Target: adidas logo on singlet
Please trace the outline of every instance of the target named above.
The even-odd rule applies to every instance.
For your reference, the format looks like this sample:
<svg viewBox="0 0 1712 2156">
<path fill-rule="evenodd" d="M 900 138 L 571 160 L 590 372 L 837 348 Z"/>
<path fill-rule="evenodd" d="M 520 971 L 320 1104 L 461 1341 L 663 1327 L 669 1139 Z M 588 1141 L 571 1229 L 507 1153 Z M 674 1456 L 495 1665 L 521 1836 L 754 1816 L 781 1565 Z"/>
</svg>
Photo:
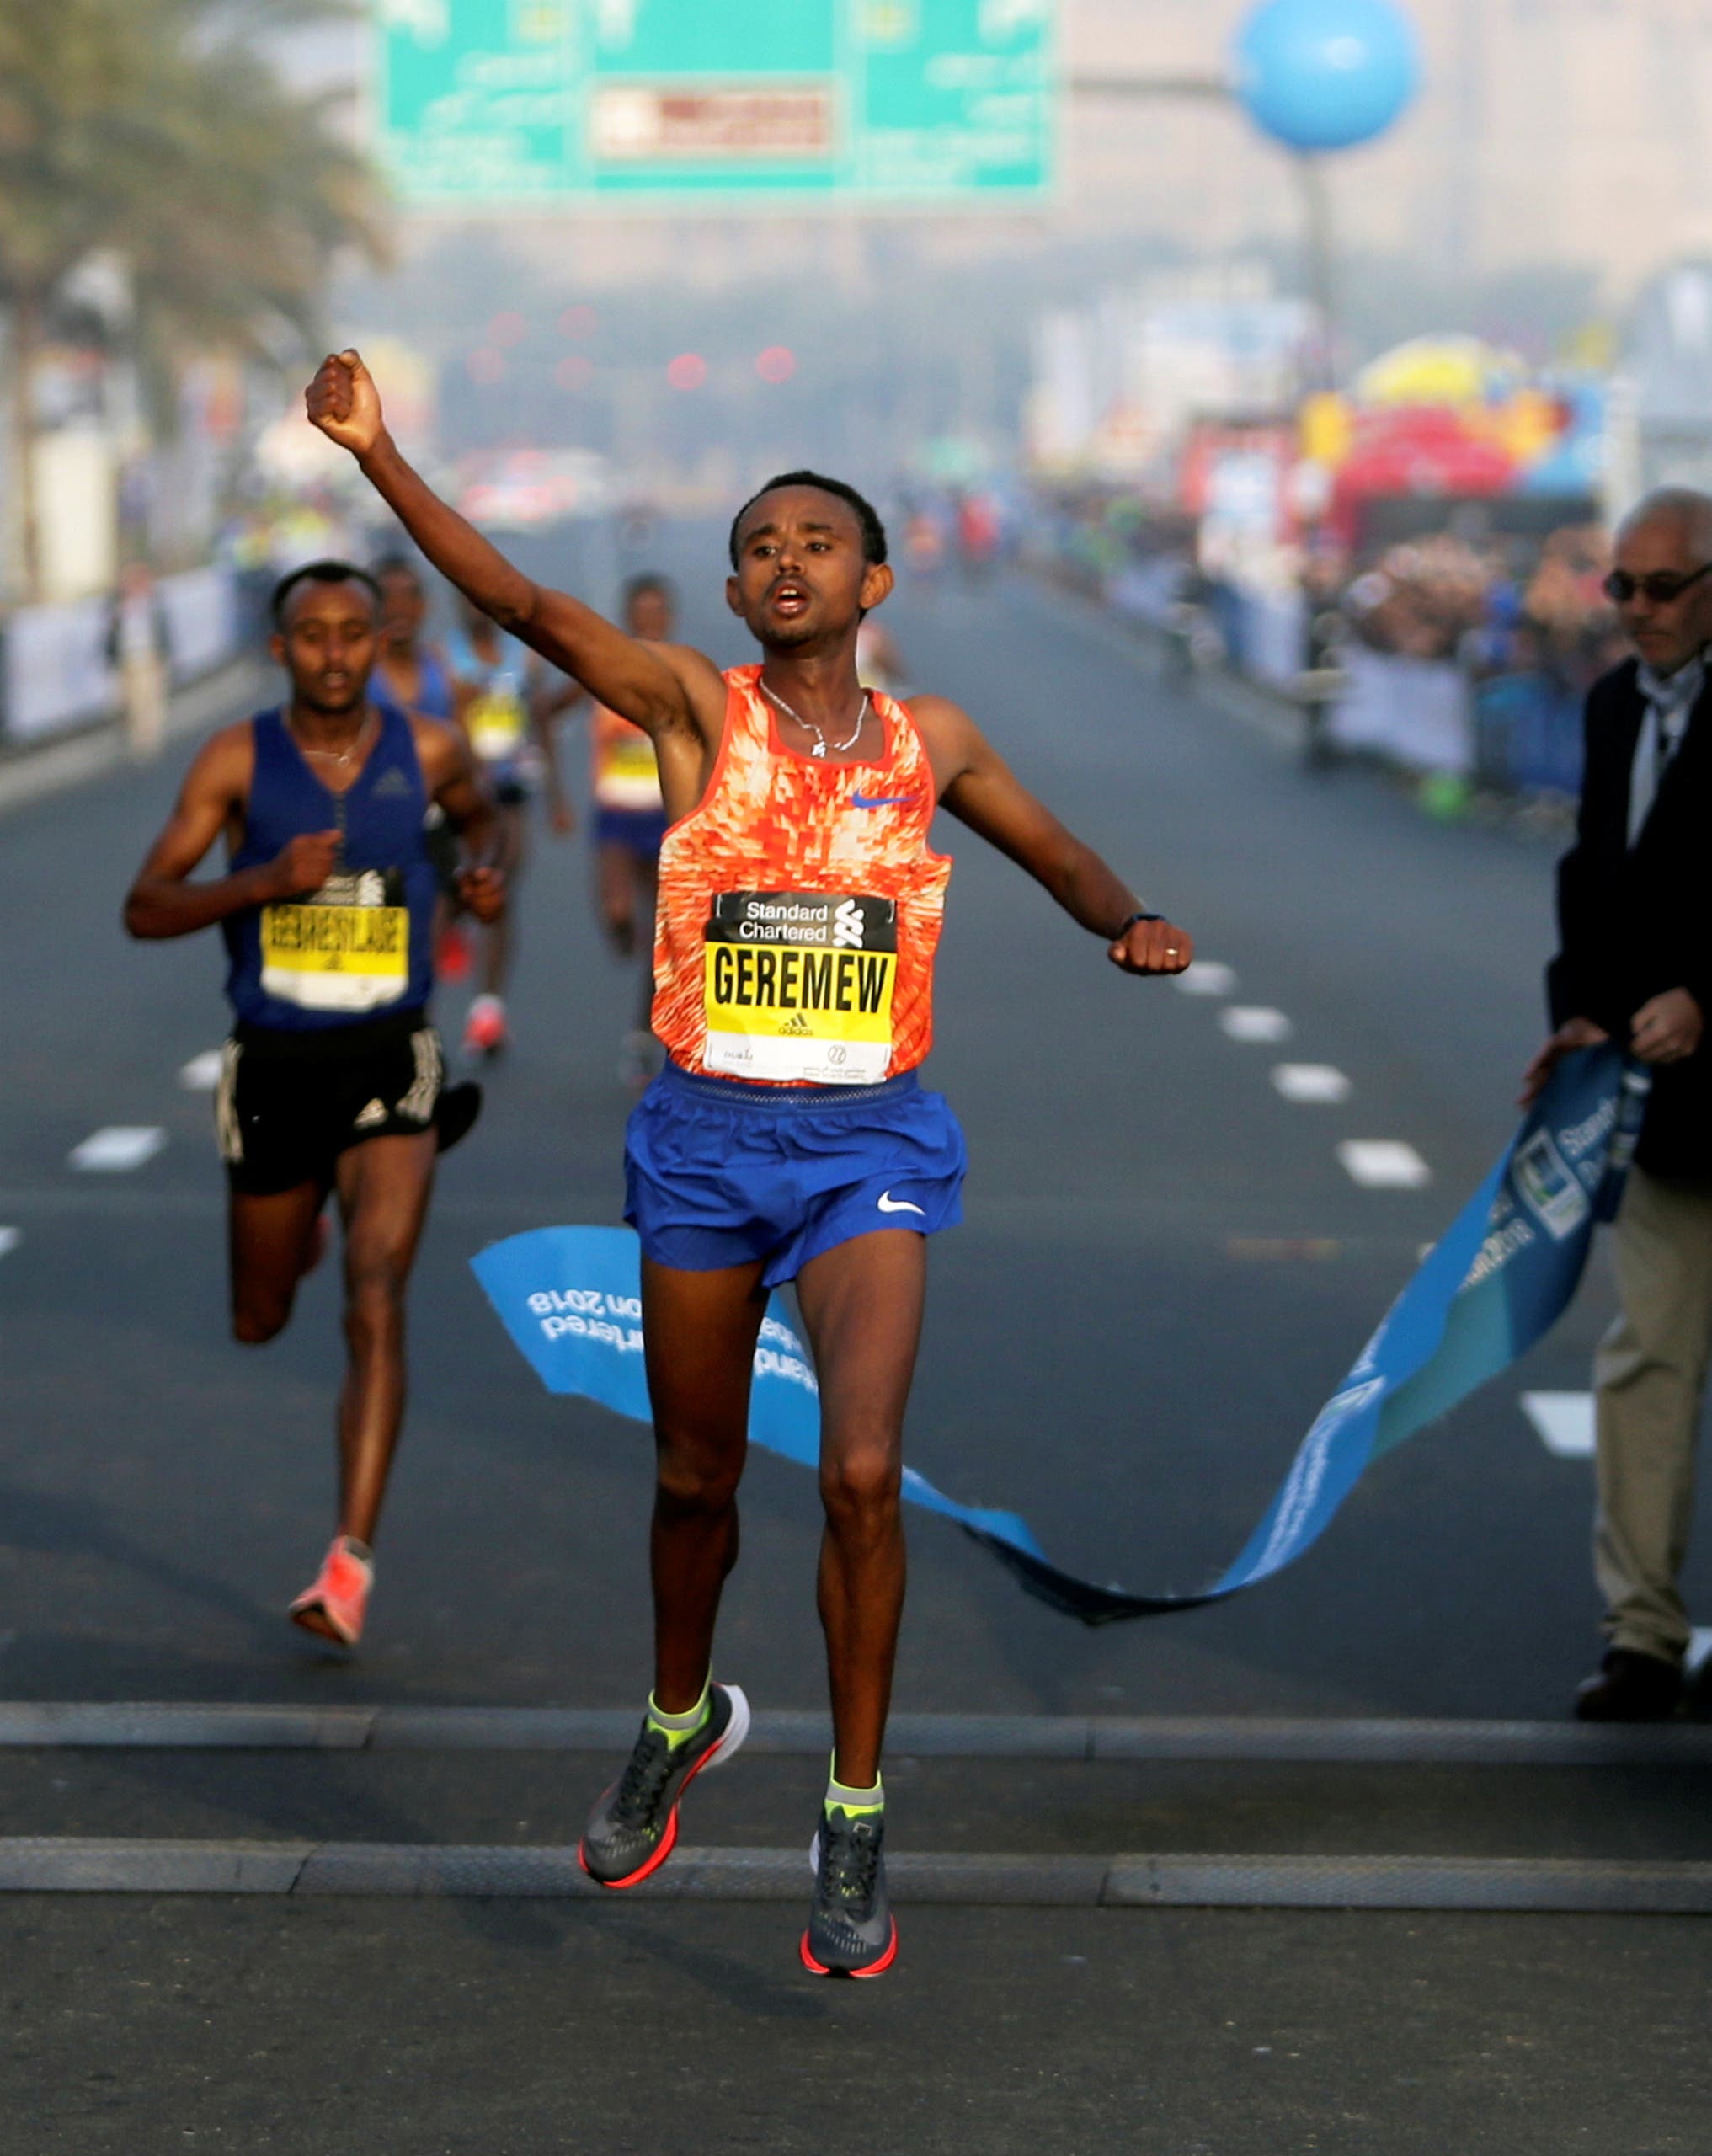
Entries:
<svg viewBox="0 0 1712 2156">
<path fill-rule="evenodd" d="M 409 781 L 403 771 L 395 765 L 384 773 L 376 782 L 373 791 L 375 798 L 408 796 L 412 791 Z"/>
<path fill-rule="evenodd" d="M 781 1035 L 807 1036 L 812 1033 L 813 1029 L 804 1014 L 800 1011 L 795 1011 L 784 1020 L 778 1028 Z"/>
</svg>

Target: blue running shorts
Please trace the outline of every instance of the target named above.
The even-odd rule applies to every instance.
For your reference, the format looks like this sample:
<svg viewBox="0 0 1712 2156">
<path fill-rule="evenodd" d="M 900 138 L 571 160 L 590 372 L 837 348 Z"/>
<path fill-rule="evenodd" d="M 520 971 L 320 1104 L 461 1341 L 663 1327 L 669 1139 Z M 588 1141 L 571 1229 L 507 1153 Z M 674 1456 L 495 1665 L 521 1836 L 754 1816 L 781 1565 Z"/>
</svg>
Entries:
<svg viewBox="0 0 1712 2156">
<path fill-rule="evenodd" d="M 791 1281 L 810 1259 L 844 1242 L 877 1230 L 903 1228 L 926 1235 L 957 1224 L 967 1157 L 962 1132 L 944 1097 L 921 1088 L 913 1071 L 872 1087 L 771 1087 L 689 1074 L 669 1063 L 632 1111 L 627 1130 L 625 1217 L 638 1231 L 644 1255 L 660 1265 L 683 1270 L 711 1270 L 762 1260 L 764 1286 Z"/>
<path fill-rule="evenodd" d="M 664 810 L 626 808 L 595 803 L 594 836 L 598 846 L 614 845 L 647 861 L 658 857 L 669 823 Z"/>
</svg>

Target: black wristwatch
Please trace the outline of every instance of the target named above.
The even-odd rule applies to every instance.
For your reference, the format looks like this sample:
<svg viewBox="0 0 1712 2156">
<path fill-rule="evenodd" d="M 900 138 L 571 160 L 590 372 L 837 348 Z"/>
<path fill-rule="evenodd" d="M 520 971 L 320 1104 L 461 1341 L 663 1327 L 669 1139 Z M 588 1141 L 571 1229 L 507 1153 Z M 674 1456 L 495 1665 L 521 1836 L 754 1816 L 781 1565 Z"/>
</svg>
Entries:
<svg viewBox="0 0 1712 2156">
<path fill-rule="evenodd" d="M 1140 922 L 1161 921 L 1165 917 L 1157 913 L 1147 911 L 1137 911 L 1128 916 L 1115 933 L 1112 939 L 1114 942 L 1121 939 L 1132 926 Z"/>
</svg>

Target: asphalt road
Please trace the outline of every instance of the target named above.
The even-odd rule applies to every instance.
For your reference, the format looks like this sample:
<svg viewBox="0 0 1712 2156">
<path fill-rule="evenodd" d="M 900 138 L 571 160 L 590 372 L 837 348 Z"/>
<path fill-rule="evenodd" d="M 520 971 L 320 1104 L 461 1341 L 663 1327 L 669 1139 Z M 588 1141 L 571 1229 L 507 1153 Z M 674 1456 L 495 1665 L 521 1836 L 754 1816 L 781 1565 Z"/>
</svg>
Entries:
<svg viewBox="0 0 1712 2156">
<path fill-rule="evenodd" d="M 945 1490 L 1024 1513 L 1061 1563 L 1141 1589 L 1197 1586 L 1244 1540 L 1317 1407 L 1510 1129 L 1515 1077 L 1538 1035 L 1552 846 L 1502 829 L 1430 823 L 1403 792 L 1360 771 L 1309 775 L 1269 735 L 1160 682 L 1122 634 L 1030 585 L 1011 582 L 898 605 L 894 625 L 915 680 L 966 702 L 1027 781 L 1235 977 L 1219 997 L 1126 980 L 1021 875 L 957 830 L 931 1074 L 963 1118 L 973 1162 L 963 1229 L 939 1240 L 909 1455 Z M 1706 1937 L 1696 1919 L 920 1908 L 897 1976 L 851 1994 L 797 1982 L 787 1909 L 16 1898 L 0 1905 L 0 1985 L 40 2149 L 321 2148 L 344 2134 L 399 2150 L 735 2148 L 1149 2152 L 1701 2150 Z M 98 780 L 0 819 L 6 1026 L 0 1042 L 0 1699 L 638 1707 L 646 1683 L 646 1434 L 591 1407 L 544 1397 L 498 1331 L 466 1263 L 487 1241 L 547 1220 L 616 1220 L 625 1095 L 616 1066 L 631 986 L 594 932 L 585 847 L 539 834 L 523 897 L 514 1051 L 490 1071 L 488 1114 L 444 1171 L 413 1294 L 413 1397 L 363 1653 L 349 1662 L 308 1651 L 281 1620 L 328 1533 L 337 1307 L 328 1267 L 280 1343 L 243 1351 L 225 1336 L 221 1193 L 205 1098 L 178 1075 L 222 1038 L 216 940 L 127 945 L 117 905 L 188 751 Z M 955 1715 L 1558 1718 L 1596 1652 L 1586 1463 L 1549 1453 L 1520 1403 L 1524 1392 L 1580 1391 L 1609 1295 L 1600 1278 L 1530 1362 L 1377 1469 L 1319 1548 L 1282 1578 L 1219 1608 L 1090 1633 L 1035 1604 L 953 1529 L 916 1519 L 898 1706 Z M 1153 1769 L 900 1760 L 893 1771 L 899 1844 L 973 1850 L 1162 1849 L 1704 1858 L 1704 1770 Z M 0 1833 L 564 1842 L 604 1766 L 550 1753 L 371 1758 L 34 1750 L 0 1757 Z M 820 1705 L 813 1484 L 797 1468 L 757 1455 L 717 1666 L 769 1710 Z M 800 1757 L 735 1769 L 690 1829 L 714 1844 L 806 1842 L 816 1771 Z M 684 631 L 728 663 L 747 654 L 719 603 L 717 541 L 698 531 L 662 542 L 691 592 Z M 1400 1140 L 1426 1165 L 1421 1188 L 1364 1187 L 1338 1158 L 1348 1139 Z M 78 1172 L 72 1150 L 113 1125 L 161 1130 L 161 1150 L 130 1172 Z M 1341 1102 L 1301 1104 L 1272 1082 L 1280 1063 L 1331 1065 L 1349 1081 Z M 605 584 L 611 549 L 574 538 L 541 547 L 540 567 Z M 1231 1038 L 1231 1008 L 1282 1012 L 1287 1038 Z M 1688 1586 L 1712 1605 L 1704 1553 Z"/>
</svg>

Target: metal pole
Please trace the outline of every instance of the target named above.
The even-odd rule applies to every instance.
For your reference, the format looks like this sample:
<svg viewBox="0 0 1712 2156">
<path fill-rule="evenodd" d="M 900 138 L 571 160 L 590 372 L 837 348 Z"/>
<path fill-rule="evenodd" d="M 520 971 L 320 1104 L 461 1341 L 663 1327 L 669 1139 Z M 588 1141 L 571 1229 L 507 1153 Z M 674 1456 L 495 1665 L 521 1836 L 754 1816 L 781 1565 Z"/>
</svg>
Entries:
<svg viewBox="0 0 1712 2156">
<path fill-rule="evenodd" d="M 1314 387 L 1325 391 L 1336 388 L 1341 326 L 1334 227 L 1324 156 L 1313 152 L 1294 152 L 1292 158 L 1298 180 L 1304 220 L 1307 292 L 1320 318 L 1320 328 Z"/>
</svg>

